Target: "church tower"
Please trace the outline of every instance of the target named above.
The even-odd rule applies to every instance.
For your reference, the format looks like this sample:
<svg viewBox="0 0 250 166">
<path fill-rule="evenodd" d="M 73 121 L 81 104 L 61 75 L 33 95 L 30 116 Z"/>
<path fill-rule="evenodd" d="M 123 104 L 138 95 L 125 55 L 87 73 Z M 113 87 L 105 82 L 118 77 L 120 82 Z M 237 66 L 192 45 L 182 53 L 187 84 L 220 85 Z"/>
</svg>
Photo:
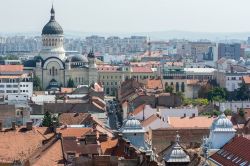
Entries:
<svg viewBox="0 0 250 166">
<path fill-rule="evenodd" d="M 55 57 L 58 58 L 63 61 L 66 60 L 65 51 L 63 46 L 64 38 L 63 30 L 61 26 L 59 25 L 55 19 L 55 11 L 52 4 L 51 12 L 50 10 L 51 16 L 49 22 L 45 25 L 42 31 L 42 50 L 40 51 L 40 55 L 43 60 L 45 60 L 51 57 Z"/>
<path fill-rule="evenodd" d="M 93 84 L 91 83 L 96 83 L 98 80 L 98 73 L 96 64 L 95 59 L 95 57 L 93 49 L 91 50 L 90 51 L 88 55 L 89 71 L 89 85 Z"/>
</svg>

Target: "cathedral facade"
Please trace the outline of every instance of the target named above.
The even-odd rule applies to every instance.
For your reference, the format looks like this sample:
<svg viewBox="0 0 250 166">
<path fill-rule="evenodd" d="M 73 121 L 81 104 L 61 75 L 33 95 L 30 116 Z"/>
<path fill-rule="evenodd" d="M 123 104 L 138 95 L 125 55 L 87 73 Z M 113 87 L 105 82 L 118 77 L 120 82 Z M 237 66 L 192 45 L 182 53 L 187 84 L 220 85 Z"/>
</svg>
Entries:
<svg viewBox="0 0 250 166">
<path fill-rule="evenodd" d="M 55 13 L 53 5 L 51 11 L 51 16 L 49 21 L 44 27 L 42 31 L 42 48 L 38 56 L 34 60 L 35 65 L 33 69 L 36 76 L 40 78 L 42 85 L 43 90 L 50 89 L 54 89 L 58 88 L 62 86 L 67 87 L 69 82 L 73 80 L 75 86 L 80 85 L 89 85 L 97 81 L 98 77 L 97 69 L 95 61 L 95 56 L 93 50 L 87 55 L 80 55 L 66 56 L 63 44 L 64 42 L 64 35 L 62 27 L 59 25 L 55 19 Z"/>
</svg>

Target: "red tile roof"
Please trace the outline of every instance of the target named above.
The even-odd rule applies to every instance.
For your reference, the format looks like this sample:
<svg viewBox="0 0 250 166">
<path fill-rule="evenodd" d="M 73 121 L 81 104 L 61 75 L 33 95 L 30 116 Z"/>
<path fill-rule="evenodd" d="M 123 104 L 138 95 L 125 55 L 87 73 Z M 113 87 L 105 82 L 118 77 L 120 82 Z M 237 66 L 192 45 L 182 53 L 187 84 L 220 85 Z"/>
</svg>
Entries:
<svg viewBox="0 0 250 166">
<path fill-rule="evenodd" d="M 19 72 L 23 71 L 23 65 L 0 65 L 0 72 Z"/>
<path fill-rule="evenodd" d="M 92 131 L 92 128 L 59 128 L 58 127 L 57 132 L 62 134 L 62 137 L 80 137 Z"/>
<path fill-rule="evenodd" d="M 32 164 L 38 166 L 53 165 L 60 166 L 64 166 L 63 157 L 62 149 L 61 145 L 61 141 L 59 140 L 55 143 L 44 152 L 35 163 Z"/>
<path fill-rule="evenodd" d="M 154 114 L 152 115 L 147 119 L 142 122 L 142 126 L 145 127 L 147 126 L 156 120 L 160 118 L 158 117 Z"/>
<path fill-rule="evenodd" d="M 111 139 L 109 138 L 108 140 L 100 143 L 101 145 L 101 149 L 103 154 L 106 155 L 112 155 L 112 153 L 117 146 L 118 145 L 118 141 L 117 137 L 116 139 Z"/>
<path fill-rule="evenodd" d="M 114 72 L 118 71 L 119 66 L 115 66 L 105 65 L 98 65 L 97 70 L 100 72 Z"/>
<path fill-rule="evenodd" d="M 137 73 L 153 73 L 152 69 L 149 67 L 132 67 L 132 72 Z"/>
<path fill-rule="evenodd" d="M 134 109 L 133 114 L 133 115 L 137 115 L 138 114 L 142 111 L 143 111 L 143 110 L 145 106 L 145 104 L 142 104 L 140 105 L 136 108 Z"/>
<path fill-rule="evenodd" d="M 149 89 L 163 89 L 163 85 L 161 80 L 160 79 L 156 80 L 154 80 L 148 79 L 146 83 L 146 88 Z"/>
<path fill-rule="evenodd" d="M 63 113 L 59 115 L 59 123 L 66 125 L 78 125 L 83 124 L 83 122 L 87 119 L 91 118 L 91 114 L 87 113 Z"/>
<path fill-rule="evenodd" d="M 243 76 L 243 80 L 245 84 L 250 84 L 250 76 Z"/>
<path fill-rule="evenodd" d="M 244 165 L 250 165 L 250 140 L 245 137 L 241 136 L 235 136 L 231 141 L 224 145 L 222 149 L 218 151 L 210 157 L 210 158 L 219 163 L 222 165 L 229 166 L 236 166 L 240 165 L 245 162 L 247 163 Z"/>
<path fill-rule="evenodd" d="M 170 117 L 168 118 L 168 122 L 172 127 L 179 128 L 177 127 L 184 128 L 191 128 L 195 127 L 206 128 L 210 128 L 210 126 L 211 126 L 214 119 L 214 118 L 207 117 L 203 116 L 204 117 L 199 116 L 200 117 Z"/>
</svg>

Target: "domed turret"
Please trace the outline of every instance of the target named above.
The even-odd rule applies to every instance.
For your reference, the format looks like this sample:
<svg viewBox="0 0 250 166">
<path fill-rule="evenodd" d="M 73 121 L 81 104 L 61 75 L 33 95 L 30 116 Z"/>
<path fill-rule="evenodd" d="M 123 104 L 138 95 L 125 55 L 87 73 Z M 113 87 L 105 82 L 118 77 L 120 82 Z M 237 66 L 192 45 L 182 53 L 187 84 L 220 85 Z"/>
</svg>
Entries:
<svg viewBox="0 0 250 166">
<path fill-rule="evenodd" d="M 63 35 L 63 30 L 61 26 L 56 22 L 55 17 L 55 12 L 53 6 L 52 7 L 51 12 L 51 16 L 50 20 L 44 27 L 42 31 L 42 35 Z"/>
<path fill-rule="evenodd" d="M 132 115 L 129 115 L 127 120 L 125 120 L 123 125 L 121 129 L 122 133 L 126 133 L 137 132 L 141 133 L 142 132 L 144 133 L 145 131 L 141 125 L 139 120 L 135 119 L 136 118 Z"/>
<path fill-rule="evenodd" d="M 142 129 L 142 127 L 139 121 L 137 120 L 133 117 L 132 117 L 126 121 L 124 125 L 124 129 L 133 129 L 131 130 L 138 129 Z"/>
<path fill-rule="evenodd" d="M 49 22 L 43 27 L 42 34 L 42 49 L 40 52 L 40 56 L 41 56 L 43 60 L 45 60 L 49 58 L 54 57 L 58 58 L 63 62 L 66 60 L 64 46 L 63 48 L 64 43 L 64 39 L 63 30 L 61 26 L 56 22 L 55 17 L 55 11 L 52 5 L 51 12 L 51 16 Z"/>
<path fill-rule="evenodd" d="M 86 56 L 80 55 L 74 55 L 73 57 L 72 55 L 71 62 L 82 62 L 87 63 L 88 62 L 88 58 L 87 60 Z"/>
<path fill-rule="evenodd" d="M 212 124 L 211 129 L 215 131 L 218 130 L 222 131 L 224 130 L 229 131 L 227 130 L 232 130 L 233 132 L 234 128 L 233 130 L 233 125 L 231 121 L 226 117 L 224 113 L 220 115 L 219 116 L 216 120 L 214 120 Z"/>
<path fill-rule="evenodd" d="M 177 133 L 175 145 L 174 143 L 169 149 L 164 155 L 163 158 L 166 163 L 169 163 L 166 165 L 171 165 L 172 162 L 172 165 L 183 165 L 185 162 L 188 166 L 188 164 L 190 161 L 190 157 L 186 154 L 181 146 L 180 147 L 179 140 L 180 137 Z"/>
</svg>

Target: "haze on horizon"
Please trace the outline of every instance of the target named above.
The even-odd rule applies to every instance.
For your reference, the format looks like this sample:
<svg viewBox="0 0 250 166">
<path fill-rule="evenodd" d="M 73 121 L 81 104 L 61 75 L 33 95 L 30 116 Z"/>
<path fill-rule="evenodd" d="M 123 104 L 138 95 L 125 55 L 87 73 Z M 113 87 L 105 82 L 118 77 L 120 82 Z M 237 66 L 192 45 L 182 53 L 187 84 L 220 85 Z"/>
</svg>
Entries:
<svg viewBox="0 0 250 166">
<path fill-rule="evenodd" d="M 162 0 L 54 0 L 54 6 L 56 13 L 56 19 L 65 31 L 94 32 L 105 32 L 109 33 L 118 32 L 146 32 L 163 31 L 176 30 L 198 32 L 250 32 L 250 0 Z M 0 32 L 8 32 L 12 33 L 23 32 L 40 32 L 49 19 L 52 0 L 0 0 L 1 3 L 0 8 Z"/>
</svg>

